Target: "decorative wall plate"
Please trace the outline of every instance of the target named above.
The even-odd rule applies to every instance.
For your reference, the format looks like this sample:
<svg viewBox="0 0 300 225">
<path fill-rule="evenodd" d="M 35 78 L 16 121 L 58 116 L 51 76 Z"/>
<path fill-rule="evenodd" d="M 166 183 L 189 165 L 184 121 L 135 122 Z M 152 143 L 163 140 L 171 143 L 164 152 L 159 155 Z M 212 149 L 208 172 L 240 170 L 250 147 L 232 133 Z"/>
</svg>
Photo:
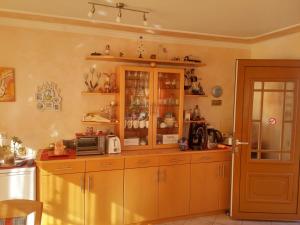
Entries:
<svg viewBox="0 0 300 225">
<path fill-rule="evenodd" d="M 212 93 L 213 97 L 218 98 L 222 96 L 223 92 L 223 90 L 221 86 L 214 86 L 212 89 Z"/>
<path fill-rule="evenodd" d="M 57 86 L 54 82 L 45 82 L 42 86 L 38 86 L 36 96 L 37 104 L 37 108 L 40 110 L 52 110 L 57 111 L 61 110 L 61 104 L 62 98 L 60 95 L 60 91 Z"/>
</svg>

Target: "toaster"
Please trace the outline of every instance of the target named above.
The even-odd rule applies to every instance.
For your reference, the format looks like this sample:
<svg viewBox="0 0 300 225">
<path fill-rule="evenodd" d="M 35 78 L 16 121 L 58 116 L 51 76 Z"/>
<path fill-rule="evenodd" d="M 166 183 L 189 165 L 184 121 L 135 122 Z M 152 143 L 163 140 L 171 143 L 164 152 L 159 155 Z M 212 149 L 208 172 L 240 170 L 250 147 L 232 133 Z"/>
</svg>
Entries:
<svg viewBox="0 0 300 225">
<path fill-rule="evenodd" d="M 115 135 L 107 135 L 106 138 L 106 153 L 108 154 L 121 153 L 121 146 L 120 139 Z"/>
</svg>

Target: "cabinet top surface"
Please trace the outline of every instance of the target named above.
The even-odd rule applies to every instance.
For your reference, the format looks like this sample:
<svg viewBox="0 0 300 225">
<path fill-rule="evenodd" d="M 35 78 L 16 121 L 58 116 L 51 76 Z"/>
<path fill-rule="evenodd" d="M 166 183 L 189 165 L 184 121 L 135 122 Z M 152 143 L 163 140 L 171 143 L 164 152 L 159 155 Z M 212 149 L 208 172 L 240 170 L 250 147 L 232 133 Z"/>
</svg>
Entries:
<svg viewBox="0 0 300 225">
<path fill-rule="evenodd" d="M 179 149 L 176 149 L 172 149 L 143 150 L 139 150 L 133 151 L 134 150 L 127 151 L 123 151 L 119 154 L 114 154 L 96 155 L 78 156 L 74 159 L 51 160 L 45 161 L 41 161 L 38 154 L 36 161 L 39 163 L 63 162 L 70 161 L 82 161 L 107 159 L 124 158 L 132 157 L 149 156 L 154 156 L 175 155 L 196 155 L 201 154 L 220 153 L 231 152 L 231 148 L 225 149 L 212 150 L 190 151 L 179 151 Z"/>
</svg>

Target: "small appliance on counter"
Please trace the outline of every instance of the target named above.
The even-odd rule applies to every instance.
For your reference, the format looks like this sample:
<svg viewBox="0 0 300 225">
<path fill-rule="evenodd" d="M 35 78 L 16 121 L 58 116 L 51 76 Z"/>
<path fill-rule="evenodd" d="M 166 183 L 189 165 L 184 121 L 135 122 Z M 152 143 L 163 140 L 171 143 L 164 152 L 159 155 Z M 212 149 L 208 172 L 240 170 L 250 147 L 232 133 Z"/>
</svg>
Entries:
<svg viewBox="0 0 300 225">
<path fill-rule="evenodd" d="M 107 135 L 106 138 L 106 153 L 109 154 L 121 153 L 121 143 L 119 138 L 115 135 Z"/>
<path fill-rule="evenodd" d="M 76 134 L 76 155 L 90 155 L 105 154 L 105 136 L 103 133 L 99 132 L 98 133 L 88 134 Z"/>
<path fill-rule="evenodd" d="M 207 149 L 208 136 L 207 135 L 207 127 L 205 123 L 192 123 L 190 124 L 189 133 L 189 137 L 188 144 L 190 149 L 195 150 L 200 150 Z"/>
<path fill-rule="evenodd" d="M 212 149 L 217 148 L 218 144 L 222 144 L 224 140 L 223 137 L 222 133 L 218 130 L 213 128 L 207 128 L 208 142 L 208 149 Z"/>
</svg>

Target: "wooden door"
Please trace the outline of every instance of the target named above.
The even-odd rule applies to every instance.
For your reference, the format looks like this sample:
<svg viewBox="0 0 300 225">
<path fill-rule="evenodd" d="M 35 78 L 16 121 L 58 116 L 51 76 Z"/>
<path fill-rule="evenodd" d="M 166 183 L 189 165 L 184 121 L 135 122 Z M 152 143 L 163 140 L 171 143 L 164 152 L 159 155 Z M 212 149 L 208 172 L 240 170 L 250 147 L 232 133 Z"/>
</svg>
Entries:
<svg viewBox="0 0 300 225">
<path fill-rule="evenodd" d="M 203 163 L 191 164 L 191 176 L 190 211 L 191 214 L 197 214 L 206 212 L 217 211 L 219 208 L 219 201 L 220 181 L 219 181 L 221 174 L 221 167 L 219 162 L 212 162 L 208 163 Z"/>
<path fill-rule="evenodd" d="M 127 150 L 148 149 L 152 149 L 152 139 L 153 109 L 153 69 L 146 67 L 123 66 L 119 68 L 120 93 L 119 98 L 120 107 L 119 105 L 120 121 L 119 131 L 122 149 Z"/>
<path fill-rule="evenodd" d="M 84 173 L 77 173 L 75 174 L 47 175 L 40 176 L 40 186 L 39 184 L 40 201 L 43 202 L 43 209 L 42 224 L 45 225 L 84 225 Z"/>
<path fill-rule="evenodd" d="M 157 219 L 158 215 L 158 167 L 149 167 L 146 168 L 125 169 L 124 182 L 124 224 L 130 224 Z"/>
<path fill-rule="evenodd" d="M 181 165 L 160 166 L 159 171 L 159 218 L 164 218 L 180 216 L 187 215 L 189 212 L 189 197 L 190 175 L 190 165 L 184 164 Z"/>
<path fill-rule="evenodd" d="M 233 197 L 232 213 L 233 218 L 250 219 L 282 220 L 299 219 L 298 201 L 299 185 L 299 167 L 300 133 L 299 107 L 300 101 L 299 95 L 300 75 L 300 61 L 294 60 L 238 60 L 237 65 L 237 82 L 235 122 L 235 136 L 238 140 L 234 152 L 234 168 Z"/>
<path fill-rule="evenodd" d="M 123 225 L 123 174 L 124 174 L 123 170 L 111 170 L 113 171 L 90 172 L 86 174 L 86 178 L 85 207 L 85 224 L 94 225 Z"/>
</svg>

